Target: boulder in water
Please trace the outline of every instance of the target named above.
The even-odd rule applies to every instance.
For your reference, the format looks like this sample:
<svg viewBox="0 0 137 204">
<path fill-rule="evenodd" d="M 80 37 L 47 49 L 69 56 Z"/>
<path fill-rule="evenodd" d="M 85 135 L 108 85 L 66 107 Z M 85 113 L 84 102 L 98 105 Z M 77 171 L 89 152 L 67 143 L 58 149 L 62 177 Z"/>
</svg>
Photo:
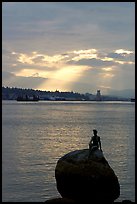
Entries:
<svg viewBox="0 0 137 204">
<path fill-rule="evenodd" d="M 108 163 L 103 154 L 100 150 L 93 151 L 91 155 L 89 155 L 89 149 L 84 149 L 80 150 L 76 150 L 69 153 L 60 158 L 57 163 L 55 170 L 55 176 L 56 180 L 57 188 L 62 197 L 65 198 L 71 199 L 77 201 L 84 201 L 84 202 L 88 201 L 95 202 L 95 201 L 112 202 L 119 197 L 120 193 L 120 187 L 117 176 L 115 174 L 113 170 Z"/>
</svg>

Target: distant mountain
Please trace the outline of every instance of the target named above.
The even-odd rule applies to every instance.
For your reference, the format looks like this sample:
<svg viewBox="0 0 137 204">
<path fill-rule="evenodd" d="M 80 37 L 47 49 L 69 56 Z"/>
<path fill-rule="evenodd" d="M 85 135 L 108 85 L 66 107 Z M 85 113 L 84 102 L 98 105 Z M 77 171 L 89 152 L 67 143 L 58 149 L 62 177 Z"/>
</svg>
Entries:
<svg viewBox="0 0 137 204">
<path fill-rule="evenodd" d="M 135 98 L 135 90 L 133 89 L 126 89 L 122 90 L 112 90 L 108 92 L 108 95 L 113 96 L 115 96 L 127 98 Z"/>
</svg>

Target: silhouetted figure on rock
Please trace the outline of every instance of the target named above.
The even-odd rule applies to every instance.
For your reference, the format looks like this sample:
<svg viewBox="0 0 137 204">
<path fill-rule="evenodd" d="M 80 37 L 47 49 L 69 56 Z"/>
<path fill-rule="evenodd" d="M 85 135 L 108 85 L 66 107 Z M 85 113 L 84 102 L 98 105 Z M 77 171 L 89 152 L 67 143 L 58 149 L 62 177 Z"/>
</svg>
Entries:
<svg viewBox="0 0 137 204">
<path fill-rule="evenodd" d="M 101 143 L 100 138 L 101 137 L 97 136 L 97 130 L 93 129 L 93 135 L 89 143 L 89 156 L 90 156 L 92 152 L 98 149 L 100 149 L 102 151 L 101 147 Z"/>
</svg>

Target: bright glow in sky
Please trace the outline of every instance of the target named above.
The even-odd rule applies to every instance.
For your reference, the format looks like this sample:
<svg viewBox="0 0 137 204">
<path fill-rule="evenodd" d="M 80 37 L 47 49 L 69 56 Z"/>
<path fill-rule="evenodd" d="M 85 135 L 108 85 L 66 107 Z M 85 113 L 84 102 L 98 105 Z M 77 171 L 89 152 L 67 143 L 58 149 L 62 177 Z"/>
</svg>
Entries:
<svg viewBox="0 0 137 204">
<path fill-rule="evenodd" d="M 135 64 L 134 60 L 135 52 L 135 6 L 134 2 L 48 2 L 2 2 L 2 33 L 3 37 L 2 42 L 3 51 L 2 78 L 2 86 L 29 88 L 47 90 L 74 91 L 82 93 L 88 92 L 92 93 L 99 89 L 106 94 L 107 90 L 135 89 Z"/>
</svg>

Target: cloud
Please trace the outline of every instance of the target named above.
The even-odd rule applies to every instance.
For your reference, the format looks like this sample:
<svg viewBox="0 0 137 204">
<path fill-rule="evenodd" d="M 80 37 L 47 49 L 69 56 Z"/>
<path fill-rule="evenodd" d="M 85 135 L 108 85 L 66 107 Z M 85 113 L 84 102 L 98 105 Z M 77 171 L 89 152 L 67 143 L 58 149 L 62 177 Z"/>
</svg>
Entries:
<svg viewBox="0 0 137 204">
<path fill-rule="evenodd" d="M 7 72 L 3 72 L 2 75 L 2 84 L 3 86 L 16 87 L 31 88 L 33 87 L 33 89 L 37 89 L 38 86 L 47 80 L 46 78 L 38 77 L 39 76 L 35 77 L 33 76 L 31 77 L 17 76 L 11 73 Z"/>
<path fill-rule="evenodd" d="M 35 88 L 36 86 L 44 88 L 44 85 L 49 87 L 58 86 L 63 89 L 63 87 L 68 88 L 73 86 L 73 84 L 80 88 L 82 85 L 77 86 L 76 84 L 87 84 L 96 87 L 102 86 L 107 87 L 115 86 L 116 82 L 113 80 L 122 79 L 118 83 L 120 87 L 123 82 L 125 87 L 129 85 L 133 87 L 134 63 L 134 58 L 135 54 L 134 50 L 135 36 L 135 13 L 134 9 L 135 5 L 133 2 L 53 2 L 12 2 L 4 2 L 2 6 L 2 33 L 3 37 L 2 41 L 3 45 L 3 68 L 2 66 L 3 71 L 10 73 L 10 84 L 21 83 L 25 85 L 22 80 L 27 81 L 26 84 L 30 86 L 28 80 L 30 77 L 30 82 Z M 130 84 L 124 80 L 124 76 L 127 77 L 127 72 L 129 75 L 129 68 L 131 71 L 129 80 Z M 8 82 L 4 76 L 3 83 Z M 35 80 L 36 84 L 31 81 Z"/>
<path fill-rule="evenodd" d="M 130 51 L 122 49 L 119 49 L 114 52 L 122 55 L 127 55 L 135 53 L 132 51 Z"/>
<path fill-rule="evenodd" d="M 75 62 L 73 61 L 68 62 L 71 64 L 83 65 L 87 65 L 91 67 L 105 67 L 103 66 L 107 67 L 105 66 L 111 66 L 115 64 L 113 61 L 104 61 L 100 59 L 96 59 L 95 58 L 91 59 L 82 59 L 78 61 Z"/>
<path fill-rule="evenodd" d="M 38 78 L 37 82 L 40 82 L 39 77 L 47 80 L 42 80 L 38 88 L 44 89 L 45 86 L 53 90 L 56 86 L 59 89 L 69 89 L 69 87 L 72 87 L 72 83 L 79 82 L 77 81 L 82 80 L 85 84 L 86 80 L 90 83 L 91 79 L 88 79 L 88 75 L 93 78 L 97 78 L 96 79 L 95 83 L 103 84 L 104 82 L 104 86 L 109 86 L 110 80 L 115 77 L 123 66 L 120 65 L 131 64 L 135 61 L 127 61 L 130 59 L 127 56 L 135 54 L 131 51 L 125 51 L 118 54 L 114 51 L 110 50 L 105 52 L 104 50 L 100 50 L 93 48 L 88 49 L 78 50 L 69 50 L 65 53 L 60 53 L 53 55 L 49 55 L 45 53 L 41 53 L 34 51 L 30 53 L 21 53 L 13 51 L 11 52 L 12 58 L 12 68 L 10 72 L 13 73 L 17 77 L 31 77 L 30 84 L 33 78 Z M 20 78 L 21 80 L 24 78 Z M 13 80 L 16 81 L 18 80 Z"/>
<path fill-rule="evenodd" d="M 83 47 L 94 47 L 101 48 L 105 46 L 107 48 L 113 47 L 118 48 L 120 43 L 122 47 L 134 46 L 134 42 L 133 38 L 134 32 L 134 3 L 129 2 L 117 3 L 108 2 L 104 3 L 98 2 L 83 2 L 85 3 L 80 2 L 76 3 L 74 2 L 66 3 L 60 2 L 56 3 L 48 2 L 44 2 L 37 3 L 31 2 L 23 3 L 25 2 L 16 3 L 11 6 L 10 2 L 5 2 L 3 5 L 3 40 L 6 41 L 15 47 L 24 50 L 23 42 L 27 50 L 31 51 L 37 47 L 38 51 L 39 50 L 45 51 L 45 49 L 49 52 L 55 52 L 59 50 L 64 50 L 73 49 L 76 47 L 79 49 Z"/>
<path fill-rule="evenodd" d="M 78 51 L 71 52 L 75 54 L 77 54 L 71 58 L 67 63 L 71 64 L 88 65 L 92 67 L 96 67 L 111 66 L 119 64 L 134 64 L 134 58 L 133 60 L 134 52 L 132 51 L 124 51 L 124 52 L 119 54 L 115 52 L 106 52 L 106 53 L 96 49 L 90 49 L 86 50 Z M 132 59 L 131 57 L 132 54 Z"/>
<path fill-rule="evenodd" d="M 123 59 L 124 59 L 124 56 L 121 54 L 115 53 L 111 52 L 113 53 L 110 53 L 106 56 L 109 58 Z"/>
<path fill-rule="evenodd" d="M 34 52 L 34 51 L 29 54 L 23 53 L 18 53 L 12 52 L 12 54 L 16 55 L 17 61 L 23 64 L 25 64 L 32 65 L 32 64 L 40 66 L 52 66 L 50 67 L 56 66 L 56 62 L 58 64 L 77 64 L 82 65 L 101 66 L 113 65 L 116 63 L 120 63 L 118 64 L 125 63 L 130 63 L 128 64 L 134 63 L 134 58 L 133 60 L 134 52 L 132 51 L 128 51 L 121 49 L 117 50 L 114 52 L 110 52 L 110 51 L 102 54 L 102 51 L 95 49 L 86 49 L 84 50 L 77 50 L 67 51 L 66 53 L 62 53 L 54 55 L 49 55 L 36 52 Z M 120 53 L 120 50 L 123 50 L 123 52 L 121 51 Z M 131 60 L 133 61 L 128 61 Z M 132 55 L 132 59 L 131 57 Z"/>
</svg>

